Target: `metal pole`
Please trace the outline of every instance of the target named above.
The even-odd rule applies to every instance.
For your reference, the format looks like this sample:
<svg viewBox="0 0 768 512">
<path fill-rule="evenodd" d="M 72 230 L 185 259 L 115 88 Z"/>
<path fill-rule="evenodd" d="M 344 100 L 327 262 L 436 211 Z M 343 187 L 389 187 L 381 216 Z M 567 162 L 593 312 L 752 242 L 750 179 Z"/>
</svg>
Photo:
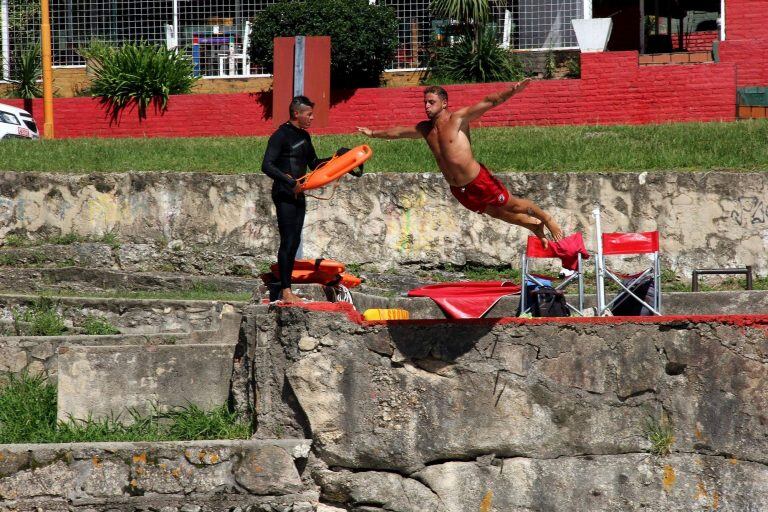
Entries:
<svg viewBox="0 0 768 512">
<path fill-rule="evenodd" d="M 645 0 L 639 0 L 640 25 L 639 30 L 639 54 L 645 54 Z"/>
<path fill-rule="evenodd" d="M 586 19 L 592 19 L 593 15 L 592 8 L 592 1 L 594 0 L 584 0 L 583 5 L 583 18 Z"/>
<path fill-rule="evenodd" d="M 723 41 L 726 39 L 726 27 L 725 25 L 726 21 L 725 0 L 721 0 L 720 5 L 720 40 Z"/>
<path fill-rule="evenodd" d="M 10 79 L 10 40 L 9 33 L 10 29 L 9 22 L 9 11 L 8 0 L 2 0 L 0 4 L 0 26 L 2 26 L 2 79 L 6 81 Z"/>
<path fill-rule="evenodd" d="M 54 139 L 53 107 L 52 79 L 52 60 L 49 0 L 41 0 L 41 31 L 42 53 L 43 89 L 44 124 L 43 137 L 46 139 Z"/>
<path fill-rule="evenodd" d="M 179 27 L 178 4 L 178 0 L 173 0 L 172 4 L 173 14 L 173 19 L 172 23 L 173 23 L 174 38 L 176 45 L 178 45 L 179 39 Z"/>
<path fill-rule="evenodd" d="M 596 275 L 596 282 L 597 288 L 596 292 L 597 302 L 597 315 L 601 316 L 604 311 L 605 306 L 604 287 L 604 278 L 603 274 L 604 268 L 604 264 L 602 252 L 602 241 L 601 220 L 600 209 L 598 205 L 592 212 L 595 219 L 595 241 L 597 252 L 595 259 Z"/>
</svg>

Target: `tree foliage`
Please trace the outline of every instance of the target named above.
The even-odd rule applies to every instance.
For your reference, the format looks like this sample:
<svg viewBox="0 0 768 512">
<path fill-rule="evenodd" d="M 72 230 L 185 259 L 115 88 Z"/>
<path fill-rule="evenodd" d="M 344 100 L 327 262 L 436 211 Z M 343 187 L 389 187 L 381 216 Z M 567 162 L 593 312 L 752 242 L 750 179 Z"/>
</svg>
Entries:
<svg viewBox="0 0 768 512">
<path fill-rule="evenodd" d="M 397 32 L 398 22 L 392 9 L 388 7 L 372 5 L 366 0 L 307 0 L 303 1 L 283 1 L 270 5 L 254 17 L 251 39 L 251 55 L 253 62 L 271 71 L 273 67 L 273 38 L 281 36 L 314 36 L 323 35 L 331 37 L 331 82 L 334 87 L 347 88 L 377 86 L 382 72 L 393 58 L 398 45 Z"/>
</svg>

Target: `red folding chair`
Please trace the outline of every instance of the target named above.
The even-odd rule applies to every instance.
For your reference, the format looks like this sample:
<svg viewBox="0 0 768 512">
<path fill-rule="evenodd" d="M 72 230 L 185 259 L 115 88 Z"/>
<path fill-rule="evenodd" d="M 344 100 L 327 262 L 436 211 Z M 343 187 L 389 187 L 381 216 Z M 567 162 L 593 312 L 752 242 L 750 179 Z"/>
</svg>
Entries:
<svg viewBox="0 0 768 512">
<path fill-rule="evenodd" d="M 600 222 L 600 212 L 598 208 L 593 211 L 596 221 L 596 228 L 595 232 L 597 251 L 597 255 L 595 259 L 597 287 L 597 313 L 600 317 L 608 310 L 612 309 L 624 293 L 634 298 L 656 315 L 661 315 L 661 296 L 659 238 L 659 231 L 654 231 L 635 233 L 624 233 L 618 232 L 602 233 Z M 652 266 L 638 273 L 630 275 L 621 275 L 606 268 L 605 261 L 606 256 L 614 256 L 640 255 L 649 254 L 652 258 Z M 653 305 L 648 304 L 645 299 L 640 297 L 633 291 L 633 287 L 648 276 L 652 275 L 654 288 Z M 605 292 L 605 281 L 606 277 L 614 282 L 622 289 L 610 302 L 606 303 Z"/>
<path fill-rule="evenodd" d="M 529 287 L 544 286 L 543 279 L 553 282 L 561 278 L 558 276 L 532 272 L 530 268 L 531 260 L 536 259 L 547 259 L 558 258 L 550 245 L 546 248 L 538 237 L 532 235 L 528 237 L 526 250 L 521 259 L 521 278 L 522 282 L 520 314 L 530 311 L 531 307 L 526 302 Z M 584 308 L 584 278 L 581 253 L 577 257 L 577 268 L 574 273 L 566 277 L 553 288 L 557 290 L 564 290 L 572 283 L 576 281 L 578 285 L 578 309 L 566 302 L 567 307 L 580 317 Z M 579 239 L 583 246 L 582 233 L 576 233 Z"/>
</svg>

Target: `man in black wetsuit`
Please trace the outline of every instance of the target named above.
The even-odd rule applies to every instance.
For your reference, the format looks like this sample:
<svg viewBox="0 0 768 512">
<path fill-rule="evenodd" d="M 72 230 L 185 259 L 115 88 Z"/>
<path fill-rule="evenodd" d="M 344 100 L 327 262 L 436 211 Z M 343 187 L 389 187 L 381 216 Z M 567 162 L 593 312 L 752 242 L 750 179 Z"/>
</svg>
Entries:
<svg viewBox="0 0 768 512">
<path fill-rule="evenodd" d="M 308 167 L 312 169 L 325 160 L 319 160 L 309 134 L 306 130 L 312 123 L 314 103 L 304 96 L 295 96 L 290 105 L 290 119 L 276 130 L 269 139 L 262 166 L 262 171 L 274 180 L 271 195 L 276 208 L 280 238 L 280 244 L 278 252 L 278 264 L 280 272 L 281 300 L 288 302 L 298 302 L 302 300 L 291 291 L 291 275 L 293 271 L 296 254 L 300 243 L 306 208 L 305 196 L 299 189 L 297 179 L 305 175 Z"/>
</svg>

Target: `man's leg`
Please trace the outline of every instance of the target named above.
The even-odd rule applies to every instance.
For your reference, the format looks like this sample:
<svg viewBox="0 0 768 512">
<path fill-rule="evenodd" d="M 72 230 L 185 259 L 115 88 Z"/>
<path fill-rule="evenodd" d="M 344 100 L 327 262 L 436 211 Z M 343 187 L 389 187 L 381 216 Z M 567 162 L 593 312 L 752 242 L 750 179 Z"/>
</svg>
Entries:
<svg viewBox="0 0 768 512">
<path fill-rule="evenodd" d="M 485 213 L 495 218 L 517 225 L 524 227 L 530 230 L 546 244 L 547 242 L 544 229 L 546 227 L 550 232 L 554 240 L 559 240 L 563 238 L 562 231 L 559 226 L 550 215 L 547 214 L 533 202 L 529 200 L 510 195 L 510 197 L 506 204 L 500 206 L 490 205 L 486 208 Z"/>
<path fill-rule="evenodd" d="M 280 273 L 281 287 L 281 299 L 286 302 L 296 302 L 302 300 L 291 291 L 291 276 L 294 268 L 295 256 L 300 240 L 301 230 L 303 223 L 303 208 L 299 209 L 295 201 L 285 200 L 275 200 L 280 238 L 280 245 L 278 251 L 278 265 Z"/>
</svg>

